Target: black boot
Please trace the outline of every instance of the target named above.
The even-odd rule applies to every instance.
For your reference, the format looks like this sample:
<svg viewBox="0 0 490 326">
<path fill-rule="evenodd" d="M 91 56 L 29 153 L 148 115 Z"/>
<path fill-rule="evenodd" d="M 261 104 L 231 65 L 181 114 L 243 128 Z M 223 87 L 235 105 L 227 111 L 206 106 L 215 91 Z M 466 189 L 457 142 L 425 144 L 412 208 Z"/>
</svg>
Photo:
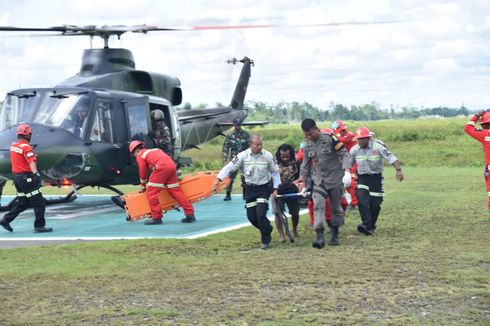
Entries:
<svg viewBox="0 0 490 326">
<path fill-rule="evenodd" d="M 319 249 L 323 248 L 325 246 L 324 233 L 324 229 L 317 229 L 316 232 L 317 237 L 316 239 L 312 244 L 313 247 Z"/>
<path fill-rule="evenodd" d="M 2 219 L 1 221 L 0 219 L 0 225 L 6 230 L 10 232 L 13 232 L 13 229 L 8 222 Z"/>
<path fill-rule="evenodd" d="M 339 226 L 332 226 L 331 231 L 331 239 L 329 243 L 329 245 L 339 245 Z"/>
<path fill-rule="evenodd" d="M 49 227 L 35 227 L 33 231 L 35 233 L 39 233 L 52 232 L 53 230 L 53 228 Z"/>
<path fill-rule="evenodd" d="M 145 225 L 158 225 L 163 224 L 162 219 L 149 219 L 144 222 Z"/>
<path fill-rule="evenodd" d="M 231 199 L 231 193 L 228 191 L 227 190 L 225 198 L 222 200 L 226 201 L 230 201 Z"/>
<path fill-rule="evenodd" d="M 371 235 L 373 234 L 372 230 L 368 230 L 370 229 L 365 225 L 363 224 L 359 224 L 357 227 L 358 232 L 362 233 L 366 235 Z"/>
<path fill-rule="evenodd" d="M 196 219 L 194 215 L 195 214 L 189 214 L 191 215 L 187 215 L 185 218 L 181 219 L 181 222 L 184 223 L 192 223 L 196 221 Z"/>
</svg>

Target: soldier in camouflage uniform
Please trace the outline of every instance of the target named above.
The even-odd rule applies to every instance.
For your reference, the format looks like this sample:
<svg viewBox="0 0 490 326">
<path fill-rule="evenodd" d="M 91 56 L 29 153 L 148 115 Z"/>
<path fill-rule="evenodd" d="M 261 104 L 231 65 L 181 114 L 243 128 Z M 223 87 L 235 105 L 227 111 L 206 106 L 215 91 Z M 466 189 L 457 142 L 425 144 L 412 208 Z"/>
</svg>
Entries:
<svg viewBox="0 0 490 326">
<path fill-rule="evenodd" d="M 156 147 L 161 149 L 167 154 L 171 157 L 173 157 L 172 153 L 170 132 L 164 121 L 164 115 L 163 111 L 159 110 L 151 110 L 152 130 L 151 135 L 149 135 L 153 138 Z"/>
<path fill-rule="evenodd" d="M 250 136 L 249 133 L 241 128 L 242 120 L 237 118 L 233 120 L 234 127 L 234 131 L 232 133 L 228 134 L 223 145 L 222 154 L 222 162 L 225 163 L 229 161 L 239 153 L 249 148 L 249 140 Z M 224 199 L 226 201 L 231 200 L 231 193 L 233 186 L 234 181 L 238 172 L 232 172 L 229 174 L 230 182 L 226 190 L 226 195 Z M 242 183 L 242 189 L 244 186 L 244 179 L 241 175 Z"/>
</svg>

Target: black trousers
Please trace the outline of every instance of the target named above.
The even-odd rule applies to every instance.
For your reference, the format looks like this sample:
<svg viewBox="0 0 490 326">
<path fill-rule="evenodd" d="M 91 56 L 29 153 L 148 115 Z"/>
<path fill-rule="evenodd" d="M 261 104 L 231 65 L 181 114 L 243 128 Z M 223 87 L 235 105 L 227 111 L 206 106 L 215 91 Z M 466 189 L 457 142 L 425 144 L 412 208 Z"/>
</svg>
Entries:
<svg viewBox="0 0 490 326">
<path fill-rule="evenodd" d="M 231 171 L 228 176 L 230 181 L 229 185 L 227 186 L 226 191 L 227 193 L 231 193 L 232 191 L 234 182 L 239 172 Z M 243 196 L 244 200 L 245 198 L 245 189 L 246 191 L 245 184 L 245 180 L 243 175 L 240 176 L 241 180 L 241 184 Z"/>
<path fill-rule="evenodd" d="M 366 175 L 358 175 L 358 184 L 356 190 L 356 194 L 358 198 L 358 208 L 361 216 L 362 222 L 369 230 L 376 230 L 376 224 L 381 208 L 381 204 L 383 200 L 384 191 L 383 188 L 383 178 L 381 174 L 376 174 L 370 175 L 364 174 Z"/>
<path fill-rule="evenodd" d="M 258 186 L 254 186 L 245 184 L 245 196 L 247 217 L 251 224 L 259 230 L 261 234 L 261 240 L 263 244 L 267 244 L 271 242 L 271 238 L 272 228 L 271 224 L 266 215 L 268 210 L 268 202 L 270 194 L 270 188 L 268 184 Z"/>
<path fill-rule="evenodd" d="M 40 177 L 30 173 L 26 173 L 24 174 L 18 174 L 14 175 L 14 184 L 18 194 L 13 206 L 8 213 L 4 215 L 3 220 L 9 223 L 13 221 L 20 213 L 30 207 L 34 208 L 35 218 L 34 227 L 45 227 L 45 202 L 43 197 L 39 190 L 41 185 Z"/>
</svg>

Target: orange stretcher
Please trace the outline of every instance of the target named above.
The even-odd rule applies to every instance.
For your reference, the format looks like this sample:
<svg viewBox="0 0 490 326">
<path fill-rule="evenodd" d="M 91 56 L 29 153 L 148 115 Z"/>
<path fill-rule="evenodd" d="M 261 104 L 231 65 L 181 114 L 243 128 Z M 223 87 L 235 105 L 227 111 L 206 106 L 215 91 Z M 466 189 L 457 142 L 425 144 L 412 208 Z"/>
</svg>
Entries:
<svg viewBox="0 0 490 326">
<path fill-rule="evenodd" d="M 198 172 L 183 176 L 182 181 L 179 182 L 182 191 L 188 200 L 192 203 L 198 202 L 207 198 L 213 194 L 211 191 L 211 186 L 216 179 L 219 171 L 209 171 L 207 172 Z M 141 192 L 134 192 L 122 196 L 122 198 L 128 221 L 133 222 L 143 218 L 151 217 L 151 213 L 146 194 Z M 175 199 L 169 194 L 165 187 L 159 194 L 159 200 L 161 205 L 161 209 L 165 212 L 179 207 L 179 205 Z M 224 189 L 229 183 L 229 179 L 228 177 L 219 184 L 217 191 Z"/>
</svg>

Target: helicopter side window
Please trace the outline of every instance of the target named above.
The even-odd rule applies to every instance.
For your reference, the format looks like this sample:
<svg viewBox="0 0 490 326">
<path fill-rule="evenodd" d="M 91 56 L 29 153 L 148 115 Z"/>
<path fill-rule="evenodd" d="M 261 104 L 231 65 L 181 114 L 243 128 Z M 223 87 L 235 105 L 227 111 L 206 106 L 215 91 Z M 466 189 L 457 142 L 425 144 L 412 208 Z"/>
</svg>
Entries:
<svg viewBox="0 0 490 326">
<path fill-rule="evenodd" d="M 127 110 L 128 110 L 129 121 L 130 137 L 131 140 L 138 140 L 145 141 L 145 136 L 148 132 L 148 125 L 146 109 L 143 105 L 130 105 Z"/>
<path fill-rule="evenodd" d="M 97 105 L 95 112 L 92 129 L 90 135 L 90 141 L 98 141 L 112 143 L 113 141 L 112 118 L 112 101 L 100 101 Z"/>
</svg>

